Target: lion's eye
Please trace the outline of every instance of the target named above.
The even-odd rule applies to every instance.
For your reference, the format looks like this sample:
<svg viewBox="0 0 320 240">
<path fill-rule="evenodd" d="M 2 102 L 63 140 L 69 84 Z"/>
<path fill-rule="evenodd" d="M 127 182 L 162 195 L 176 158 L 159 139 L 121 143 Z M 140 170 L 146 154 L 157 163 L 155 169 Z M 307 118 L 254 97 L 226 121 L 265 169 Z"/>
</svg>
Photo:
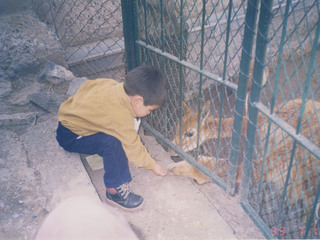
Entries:
<svg viewBox="0 0 320 240">
<path fill-rule="evenodd" d="M 186 138 L 187 137 L 191 137 L 195 134 L 193 132 L 189 131 L 184 134 Z"/>
</svg>

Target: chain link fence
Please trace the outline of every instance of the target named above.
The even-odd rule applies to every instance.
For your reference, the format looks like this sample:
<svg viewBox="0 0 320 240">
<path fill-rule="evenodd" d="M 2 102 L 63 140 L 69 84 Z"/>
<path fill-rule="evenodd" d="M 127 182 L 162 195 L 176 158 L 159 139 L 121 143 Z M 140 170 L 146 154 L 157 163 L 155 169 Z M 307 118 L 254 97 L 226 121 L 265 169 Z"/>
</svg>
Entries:
<svg viewBox="0 0 320 240">
<path fill-rule="evenodd" d="M 45 1 L 33 0 L 34 8 L 41 20 L 54 28 L 66 53 L 66 60 L 70 70 L 79 76 L 96 77 L 109 77 L 122 81 L 125 71 L 144 63 L 156 66 L 164 72 L 169 84 L 169 100 L 165 107 L 157 110 L 144 120 L 144 128 L 155 135 L 159 141 L 172 150 L 174 160 L 185 160 L 208 178 L 230 193 L 240 195 L 243 207 L 268 238 L 319 238 L 319 187 L 320 129 L 319 30 L 320 26 L 319 15 L 320 4 L 318 0 L 212 0 L 208 1 L 174 0 L 124 0 L 120 1 L 104 0 L 49 0 Z"/>
<path fill-rule="evenodd" d="M 148 1 L 137 1 L 136 18 L 139 25 L 133 40 L 139 54 L 138 64 L 145 63 L 155 65 L 164 71 L 168 79 L 171 93 L 167 107 L 154 112 L 147 120 L 145 125 L 165 144 L 213 181 L 232 194 L 237 193 L 241 195 L 242 205 L 260 227 L 267 237 L 290 238 L 312 237 L 317 239 L 318 197 L 319 169 L 319 86 L 318 67 L 316 59 L 318 55 L 317 46 L 319 39 L 317 31 L 319 24 L 319 1 L 305 1 Z"/>
<path fill-rule="evenodd" d="M 44 1 L 36 0 L 32 0 L 33 9 L 41 20 L 51 26 L 55 31 L 65 51 L 65 57 L 69 68 L 76 76 L 80 77 L 85 76 L 91 79 L 107 76 L 119 80 L 123 80 L 125 72 L 124 44 L 122 24 L 121 5 L 119 1 L 103 0 L 73 0 L 69 1 L 63 0 L 48 0 Z"/>
</svg>

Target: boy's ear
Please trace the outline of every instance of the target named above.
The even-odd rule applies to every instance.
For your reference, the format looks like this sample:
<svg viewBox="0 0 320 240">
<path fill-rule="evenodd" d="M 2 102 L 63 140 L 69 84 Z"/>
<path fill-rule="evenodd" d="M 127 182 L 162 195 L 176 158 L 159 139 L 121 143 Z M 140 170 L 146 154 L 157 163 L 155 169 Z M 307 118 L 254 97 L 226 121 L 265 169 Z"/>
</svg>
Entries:
<svg viewBox="0 0 320 240">
<path fill-rule="evenodd" d="M 144 104 L 144 100 L 142 96 L 138 95 L 135 95 L 131 97 L 131 103 L 136 106 L 142 105 Z"/>
</svg>

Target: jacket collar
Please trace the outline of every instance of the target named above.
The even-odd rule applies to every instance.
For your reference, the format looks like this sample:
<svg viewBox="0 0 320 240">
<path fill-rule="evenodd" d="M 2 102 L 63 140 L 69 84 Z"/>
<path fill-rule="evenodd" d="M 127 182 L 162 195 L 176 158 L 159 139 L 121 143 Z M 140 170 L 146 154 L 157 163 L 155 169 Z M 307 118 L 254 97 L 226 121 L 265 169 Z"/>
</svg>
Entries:
<svg viewBox="0 0 320 240">
<path fill-rule="evenodd" d="M 123 83 L 118 83 L 116 87 L 120 103 L 122 105 L 127 109 L 129 110 L 131 116 L 136 117 L 135 113 L 134 112 L 133 108 L 130 102 L 130 100 L 124 89 L 124 83 L 122 82 Z"/>
</svg>

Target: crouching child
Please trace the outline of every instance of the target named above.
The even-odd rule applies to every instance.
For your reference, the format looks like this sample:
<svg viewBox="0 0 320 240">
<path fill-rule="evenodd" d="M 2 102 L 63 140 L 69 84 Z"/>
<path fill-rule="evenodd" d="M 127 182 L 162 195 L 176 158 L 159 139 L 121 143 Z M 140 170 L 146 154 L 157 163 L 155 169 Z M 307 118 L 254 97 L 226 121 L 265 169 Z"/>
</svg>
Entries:
<svg viewBox="0 0 320 240">
<path fill-rule="evenodd" d="M 103 158 L 104 170 L 104 181 L 106 188 L 106 199 L 110 204 L 115 205 L 128 211 L 135 211 L 141 209 L 144 203 L 143 197 L 132 192 L 128 184 L 132 179 L 129 169 L 128 160 L 134 163 L 135 167 L 141 167 L 152 170 L 155 175 L 162 176 L 167 175 L 167 170 L 157 163 L 150 155 L 142 143 L 135 127 L 135 123 L 141 120 L 139 118 L 147 116 L 152 111 L 160 107 L 166 102 L 168 93 L 167 92 L 166 82 L 161 72 L 153 67 L 145 65 L 142 65 L 128 72 L 123 83 L 110 79 L 104 79 L 88 80 L 82 85 L 74 96 L 72 96 L 61 105 L 58 112 L 58 120 L 59 120 L 56 137 L 59 144 L 64 150 L 84 154 L 98 154 Z"/>
</svg>

